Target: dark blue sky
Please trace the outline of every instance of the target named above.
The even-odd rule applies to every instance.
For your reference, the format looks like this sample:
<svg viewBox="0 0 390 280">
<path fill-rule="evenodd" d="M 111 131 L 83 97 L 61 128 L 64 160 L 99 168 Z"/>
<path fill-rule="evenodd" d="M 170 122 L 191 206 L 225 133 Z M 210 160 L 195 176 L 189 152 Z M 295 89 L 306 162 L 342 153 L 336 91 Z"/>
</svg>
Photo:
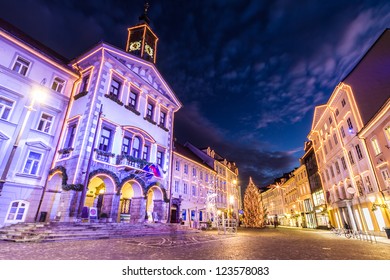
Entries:
<svg viewBox="0 0 390 280">
<path fill-rule="evenodd" d="M 383 31 L 390 26 L 390 3 L 386 1 L 349 1 L 343 0 L 311 1 L 209 0 L 200 1 L 178 0 L 164 1 L 150 0 L 149 16 L 152 28 L 159 38 L 157 54 L 157 67 L 185 106 L 176 116 L 175 133 L 178 140 L 183 143 L 188 141 L 199 147 L 210 146 L 223 156 L 237 163 L 242 186 L 246 186 L 250 175 L 256 185 L 263 186 L 299 165 L 299 159 L 303 154 L 303 147 L 311 127 L 312 114 L 315 106 L 326 103 L 334 88 L 351 69 Z M 101 40 L 125 48 L 128 27 L 138 23 L 138 17 L 143 11 L 143 0 L 82 1 L 78 0 L 0 0 L 0 16 L 66 57 L 74 58 Z"/>
</svg>

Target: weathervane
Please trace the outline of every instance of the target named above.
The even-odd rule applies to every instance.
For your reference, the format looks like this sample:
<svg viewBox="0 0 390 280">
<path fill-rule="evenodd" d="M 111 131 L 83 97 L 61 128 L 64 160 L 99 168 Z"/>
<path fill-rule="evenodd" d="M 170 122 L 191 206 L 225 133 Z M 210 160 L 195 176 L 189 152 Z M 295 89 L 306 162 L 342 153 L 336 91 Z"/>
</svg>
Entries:
<svg viewBox="0 0 390 280">
<path fill-rule="evenodd" d="M 140 21 L 142 21 L 142 20 L 146 22 L 148 25 L 150 22 L 150 21 L 147 15 L 148 10 L 150 6 L 148 2 L 149 1 L 145 1 L 144 8 L 144 12 L 139 18 Z"/>
</svg>

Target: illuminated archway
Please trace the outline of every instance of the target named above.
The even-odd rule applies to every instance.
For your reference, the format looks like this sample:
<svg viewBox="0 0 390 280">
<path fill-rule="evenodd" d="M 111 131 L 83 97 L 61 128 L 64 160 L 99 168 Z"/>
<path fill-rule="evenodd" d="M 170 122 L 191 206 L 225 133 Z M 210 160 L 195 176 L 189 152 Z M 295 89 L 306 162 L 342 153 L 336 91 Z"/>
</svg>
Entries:
<svg viewBox="0 0 390 280">
<path fill-rule="evenodd" d="M 155 185 L 150 188 L 149 189 L 146 196 L 146 208 L 147 220 L 150 222 L 158 222 L 164 219 L 165 217 L 164 209 L 165 207 L 164 196 L 162 191 L 160 187 Z"/>
</svg>

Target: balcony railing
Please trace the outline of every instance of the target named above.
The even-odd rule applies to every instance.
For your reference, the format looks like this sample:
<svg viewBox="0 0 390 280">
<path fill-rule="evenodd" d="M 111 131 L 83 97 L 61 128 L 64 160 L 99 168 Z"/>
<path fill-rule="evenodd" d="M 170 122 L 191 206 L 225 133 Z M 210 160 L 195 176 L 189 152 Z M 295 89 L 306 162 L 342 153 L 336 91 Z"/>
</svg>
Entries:
<svg viewBox="0 0 390 280">
<path fill-rule="evenodd" d="M 117 155 L 116 160 L 116 164 L 119 165 L 124 165 L 135 168 L 139 169 L 143 169 L 145 166 L 151 164 L 145 160 L 140 159 L 129 155 Z"/>
</svg>

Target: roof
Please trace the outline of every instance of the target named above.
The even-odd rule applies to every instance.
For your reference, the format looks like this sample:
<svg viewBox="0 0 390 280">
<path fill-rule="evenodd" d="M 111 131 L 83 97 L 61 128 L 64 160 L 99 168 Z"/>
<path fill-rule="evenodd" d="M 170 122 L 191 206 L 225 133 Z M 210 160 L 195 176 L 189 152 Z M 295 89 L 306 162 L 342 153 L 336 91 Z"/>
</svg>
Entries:
<svg viewBox="0 0 390 280">
<path fill-rule="evenodd" d="M 390 29 L 386 29 L 351 71 L 343 80 L 343 82 L 351 87 L 364 125 L 368 122 L 383 105 L 390 96 L 390 80 L 389 76 L 390 70 Z"/>
<path fill-rule="evenodd" d="M 175 152 L 180 155 L 198 163 L 206 168 L 211 170 L 213 171 L 215 170 L 208 165 L 199 157 L 194 153 L 187 147 L 183 145 L 176 141 L 174 143 L 174 152 Z"/>
<path fill-rule="evenodd" d="M 28 35 L 13 25 L 1 18 L 0 19 L 0 29 L 15 38 L 21 41 L 32 48 L 51 59 L 65 66 L 70 69 L 72 69 L 69 65 L 68 67 L 69 60 L 55 51 Z"/>
</svg>

